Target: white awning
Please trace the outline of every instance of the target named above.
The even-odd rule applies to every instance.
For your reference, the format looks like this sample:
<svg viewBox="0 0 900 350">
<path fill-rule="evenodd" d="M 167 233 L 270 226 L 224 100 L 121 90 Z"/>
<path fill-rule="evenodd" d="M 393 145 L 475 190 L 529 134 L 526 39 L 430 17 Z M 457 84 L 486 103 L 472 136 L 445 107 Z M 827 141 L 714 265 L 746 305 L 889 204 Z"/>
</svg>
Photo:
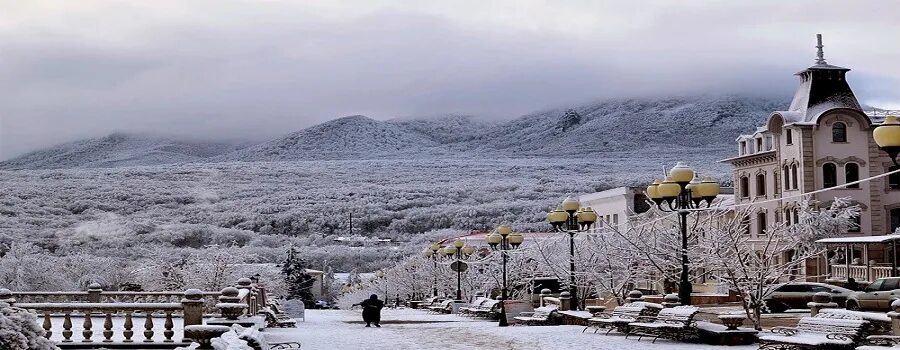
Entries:
<svg viewBox="0 0 900 350">
<path fill-rule="evenodd" d="M 900 235 L 896 235 L 892 234 L 892 235 L 865 236 L 853 237 L 848 237 L 830 238 L 822 239 L 815 241 L 818 243 L 835 244 L 878 243 L 884 243 L 896 240 L 900 240 Z"/>
</svg>

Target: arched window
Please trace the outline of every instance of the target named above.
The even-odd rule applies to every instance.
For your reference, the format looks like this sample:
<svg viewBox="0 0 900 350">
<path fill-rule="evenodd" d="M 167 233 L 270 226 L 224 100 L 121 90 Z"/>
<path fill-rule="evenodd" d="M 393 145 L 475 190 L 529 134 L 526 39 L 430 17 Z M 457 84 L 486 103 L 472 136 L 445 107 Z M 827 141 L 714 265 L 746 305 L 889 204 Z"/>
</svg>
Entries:
<svg viewBox="0 0 900 350">
<path fill-rule="evenodd" d="M 784 211 L 784 221 L 787 226 L 793 225 L 792 224 L 792 213 L 791 209 L 787 208 L 785 208 Z"/>
<path fill-rule="evenodd" d="M 741 221 L 741 227 L 744 231 L 744 233 L 748 235 L 751 233 L 750 222 L 750 218 L 749 214 L 743 217 Z"/>
<path fill-rule="evenodd" d="M 740 191 L 741 197 L 745 198 L 749 197 L 749 181 L 748 177 L 744 176 L 743 175 L 740 179 Z"/>
<path fill-rule="evenodd" d="M 832 142 L 847 142 L 847 134 L 846 125 L 842 122 L 836 122 L 832 127 Z"/>
<path fill-rule="evenodd" d="M 845 165 L 845 183 L 855 182 L 859 180 L 859 166 L 855 163 L 849 163 Z M 854 184 L 846 186 L 848 188 L 859 188 L 859 184 Z"/>
<path fill-rule="evenodd" d="M 765 196 L 766 194 L 766 177 L 764 173 L 761 173 L 756 176 L 756 195 L 759 196 Z"/>
<path fill-rule="evenodd" d="M 790 188 L 790 180 L 789 173 L 790 175 L 789 166 L 785 165 L 783 168 L 783 186 L 784 190 L 789 190 Z"/>
<path fill-rule="evenodd" d="M 797 165 L 792 163 L 791 168 L 791 178 L 792 184 L 791 189 L 795 190 L 799 188 L 798 185 L 798 172 Z"/>
<path fill-rule="evenodd" d="M 837 185 L 837 176 L 836 165 L 833 163 L 827 163 L 823 165 L 823 187 L 828 188 L 833 187 Z"/>
</svg>

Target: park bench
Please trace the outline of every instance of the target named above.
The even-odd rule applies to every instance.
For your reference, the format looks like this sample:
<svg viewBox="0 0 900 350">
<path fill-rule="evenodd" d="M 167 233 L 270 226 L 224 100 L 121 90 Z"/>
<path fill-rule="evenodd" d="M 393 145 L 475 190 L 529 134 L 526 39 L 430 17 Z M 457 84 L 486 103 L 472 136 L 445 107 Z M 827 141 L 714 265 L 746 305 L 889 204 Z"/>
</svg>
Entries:
<svg viewBox="0 0 900 350">
<path fill-rule="evenodd" d="M 441 301 L 438 305 L 428 307 L 428 310 L 432 312 L 439 313 L 450 313 L 452 309 L 452 305 L 454 301 L 455 300 L 450 299 Z"/>
<path fill-rule="evenodd" d="M 475 312 L 478 308 L 480 306 L 484 303 L 491 299 L 483 297 L 479 297 L 474 300 L 470 305 L 471 306 L 461 308 L 460 311 L 461 314 L 467 316 L 475 316 Z"/>
<path fill-rule="evenodd" d="M 588 319 L 588 326 L 584 327 L 583 332 L 593 327 L 596 334 L 600 329 L 607 329 L 606 335 L 615 330 L 627 334 L 629 330 L 628 323 L 636 322 L 639 317 L 656 316 L 663 307 L 659 304 L 643 302 L 632 302 L 616 307 L 610 312 L 603 312 L 595 314 L 592 318 Z"/>
<path fill-rule="evenodd" d="M 654 336 L 653 343 L 659 338 L 665 338 L 680 341 L 688 340 L 696 338 L 696 324 L 693 317 L 699 312 L 699 308 L 692 306 L 677 306 L 675 307 L 662 309 L 656 316 L 644 316 L 638 317 L 636 321 L 628 324 L 628 333 L 626 333 L 626 338 L 631 335 L 639 335 L 639 340 L 644 336 Z"/>
<path fill-rule="evenodd" d="M 553 316 L 558 310 L 558 305 L 550 305 L 537 308 L 532 312 L 523 312 L 513 318 L 516 320 L 524 323 L 527 325 L 550 325 L 553 321 Z"/>
<path fill-rule="evenodd" d="M 900 336 L 886 335 L 875 335 L 865 338 L 865 344 L 867 345 L 857 347 L 856 350 L 879 350 L 896 349 L 900 349 Z"/>
<path fill-rule="evenodd" d="M 272 305 L 268 307 L 261 311 L 265 317 L 266 327 L 271 328 L 296 328 L 296 321 L 285 314 L 274 312 L 277 308 Z"/>
<path fill-rule="evenodd" d="M 500 300 L 489 299 L 480 305 L 476 307 L 471 310 L 472 314 L 476 317 L 490 318 L 492 319 L 499 314 L 499 306 Z"/>
<path fill-rule="evenodd" d="M 431 307 L 437 305 L 445 299 L 438 297 L 431 297 L 422 301 L 419 306 L 423 309 L 427 310 Z"/>
<path fill-rule="evenodd" d="M 845 314 L 821 313 L 813 317 L 808 316 L 801 318 L 796 328 L 786 327 L 775 327 L 771 330 L 775 335 L 759 336 L 760 345 L 759 349 L 852 349 L 862 340 L 869 322 L 858 316 Z"/>
<path fill-rule="evenodd" d="M 264 335 L 255 328 L 246 328 L 236 325 L 232 327 L 234 332 L 238 335 L 238 339 L 246 341 L 248 346 L 256 350 L 276 350 L 297 349 L 301 348 L 301 344 L 298 342 L 293 342 L 271 343 L 267 342 Z"/>
</svg>

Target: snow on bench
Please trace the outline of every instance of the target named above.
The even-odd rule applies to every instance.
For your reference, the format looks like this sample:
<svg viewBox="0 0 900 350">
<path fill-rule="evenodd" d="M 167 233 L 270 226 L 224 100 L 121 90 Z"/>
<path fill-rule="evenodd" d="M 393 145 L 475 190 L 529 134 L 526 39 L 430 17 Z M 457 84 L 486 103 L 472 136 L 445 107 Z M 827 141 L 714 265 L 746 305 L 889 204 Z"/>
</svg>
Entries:
<svg viewBox="0 0 900 350">
<path fill-rule="evenodd" d="M 471 315 L 473 315 L 478 309 L 481 305 L 491 299 L 484 297 L 478 297 L 469 305 L 471 306 L 461 308 L 460 310 L 462 314 Z"/>
<path fill-rule="evenodd" d="M 696 337 L 696 324 L 693 319 L 695 315 L 699 312 L 699 308 L 694 306 L 679 306 L 660 310 L 656 316 L 642 316 L 637 319 L 638 322 L 633 322 L 628 324 L 629 330 L 625 338 L 633 334 L 639 335 L 639 340 L 644 336 L 654 336 L 653 343 L 659 338 L 667 338 L 675 340 L 684 340 Z"/>
<path fill-rule="evenodd" d="M 433 312 L 440 313 L 449 313 L 452 308 L 452 304 L 455 300 L 449 299 L 441 302 L 437 305 L 428 307 L 429 310 Z"/>
<path fill-rule="evenodd" d="M 513 319 L 523 322 L 528 325 L 546 325 L 550 324 L 552 316 L 558 309 L 558 305 L 547 305 L 549 306 L 540 307 L 535 309 L 534 312 L 523 312 L 518 315 Z"/>
<path fill-rule="evenodd" d="M 664 307 L 660 304 L 643 302 L 632 302 L 616 307 L 610 312 L 598 313 L 588 320 L 588 326 L 583 329 L 582 333 L 591 328 L 595 328 L 594 333 L 603 328 L 609 329 L 606 334 L 608 334 L 615 329 L 623 333 L 628 333 L 628 324 L 635 321 L 642 316 L 655 316 Z"/>
<path fill-rule="evenodd" d="M 779 349 L 789 345 L 796 348 L 821 349 L 851 348 L 859 342 L 869 323 L 858 315 L 839 313 L 821 313 L 813 317 L 804 317 L 800 319 L 796 328 L 784 327 L 774 327 L 771 331 L 778 335 L 768 335 L 759 337 L 760 349 Z"/>
</svg>

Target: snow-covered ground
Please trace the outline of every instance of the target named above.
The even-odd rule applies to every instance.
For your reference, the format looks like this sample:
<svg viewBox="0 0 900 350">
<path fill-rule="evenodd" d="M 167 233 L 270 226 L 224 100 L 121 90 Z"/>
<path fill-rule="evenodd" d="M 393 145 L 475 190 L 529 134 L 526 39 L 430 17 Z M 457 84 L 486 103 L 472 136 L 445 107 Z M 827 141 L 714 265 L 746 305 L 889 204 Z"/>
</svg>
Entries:
<svg viewBox="0 0 900 350">
<path fill-rule="evenodd" d="M 296 329 L 268 329 L 264 332 L 269 342 L 300 341 L 304 349 L 548 349 L 614 349 L 618 350 L 641 349 L 724 349 L 733 350 L 756 349 L 757 345 L 728 347 L 678 343 L 660 339 L 653 345 L 648 339 L 638 342 L 636 338 L 625 339 L 623 335 L 612 333 L 608 336 L 589 332 L 581 334 L 582 326 L 551 326 L 545 327 L 512 326 L 504 328 L 497 327 L 496 323 L 469 319 L 452 315 L 437 315 L 418 310 L 404 309 L 383 311 L 381 328 L 365 328 L 358 310 L 306 310 L 306 322 L 299 322 Z"/>
</svg>

